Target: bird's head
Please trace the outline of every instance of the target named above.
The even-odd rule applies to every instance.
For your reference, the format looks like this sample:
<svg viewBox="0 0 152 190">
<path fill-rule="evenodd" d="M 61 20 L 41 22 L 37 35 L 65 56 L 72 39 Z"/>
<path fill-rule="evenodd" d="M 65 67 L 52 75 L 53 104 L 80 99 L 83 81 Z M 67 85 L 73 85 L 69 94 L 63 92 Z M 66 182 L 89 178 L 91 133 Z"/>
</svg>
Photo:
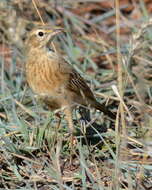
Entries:
<svg viewBox="0 0 152 190">
<path fill-rule="evenodd" d="M 28 36 L 26 41 L 26 45 L 29 47 L 34 48 L 41 48 L 45 46 L 49 43 L 52 42 L 52 41 L 56 35 L 64 31 L 64 29 L 62 28 L 57 27 L 51 28 L 51 27 L 47 25 L 42 25 L 44 26 L 38 26 L 31 31 Z"/>
</svg>

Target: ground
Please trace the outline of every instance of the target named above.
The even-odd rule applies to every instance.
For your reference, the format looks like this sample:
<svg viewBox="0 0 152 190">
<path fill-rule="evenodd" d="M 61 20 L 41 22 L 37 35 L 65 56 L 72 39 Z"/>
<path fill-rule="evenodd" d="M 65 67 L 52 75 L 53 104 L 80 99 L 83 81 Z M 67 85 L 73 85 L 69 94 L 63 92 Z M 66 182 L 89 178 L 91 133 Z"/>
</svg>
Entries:
<svg viewBox="0 0 152 190">
<path fill-rule="evenodd" d="M 152 120 L 152 64 L 151 60 L 152 50 L 152 20 L 151 16 L 152 12 L 152 5 L 151 0 L 119 0 L 100 1 L 80 0 L 76 1 L 64 0 L 60 1 L 50 0 L 43 1 L 33 0 L 17 0 L 11 1 L 8 0 L 0 2 L 0 115 L 0 189 L 28 189 L 49 190 L 56 189 L 79 190 L 83 189 L 92 190 L 119 190 L 135 190 L 152 189 L 152 150 L 151 145 L 152 134 L 151 130 Z M 55 47 L 74 67 L 85 79 L 100 103 L 105 103 L 110 110 L 117 114 L 116 121 L 111 121 L 99 111 L 91 109 L 91 121 L 86 123 L 80 116 L 78 107 L 73 113 L 74 125 L 76 129 L 73 143 L 73 147 L 71 147 L 67 124 L 61 111 L 59 109 L 60 118 L 56 116 L 56 113 L 48 110 L 46 106 L 38 102 L 37 99 L 26 83 L 25 71 L 24 67 L 26 57 L 24 45 L 26 37 L 29 31 L 34 25 L 44 23 L 63 27 L 66 32 L 55 39 Z"/>
</svg>

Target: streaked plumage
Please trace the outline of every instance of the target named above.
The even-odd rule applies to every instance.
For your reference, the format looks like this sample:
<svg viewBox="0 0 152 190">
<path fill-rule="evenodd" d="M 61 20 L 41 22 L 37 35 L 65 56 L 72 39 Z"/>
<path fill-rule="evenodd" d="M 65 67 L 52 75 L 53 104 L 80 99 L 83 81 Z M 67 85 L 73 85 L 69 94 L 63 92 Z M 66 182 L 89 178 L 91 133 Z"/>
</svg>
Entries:
<svg viewBox="0 0 152 190">
<path fill-rule="evenodd" d="M 68 63 L 64 59 L 64 58 L 52 49 L 50 47 L 51 42 L 56 34 L 62 31 L 62 30 L 55 28 L 50 30 L 50 26 L 40 26 L 31 31 L 26 42 L 27 52 L 26 69 L 26 73 L 27 81 L 29 85 L 36 94 L 52 109 L 64 108 L 64 111 L 69 124 L 69 128 L 73 133 L 72 112 L 73 107 L 77 104 L 81 104 L 81 105 L 94 107 L 98 109 L 106 114 L 113 119 L 115 118 L 115 115 L 96 100 L 92 92 L 88 86 L 85 81 L 75 69 Z"/>
</svg>

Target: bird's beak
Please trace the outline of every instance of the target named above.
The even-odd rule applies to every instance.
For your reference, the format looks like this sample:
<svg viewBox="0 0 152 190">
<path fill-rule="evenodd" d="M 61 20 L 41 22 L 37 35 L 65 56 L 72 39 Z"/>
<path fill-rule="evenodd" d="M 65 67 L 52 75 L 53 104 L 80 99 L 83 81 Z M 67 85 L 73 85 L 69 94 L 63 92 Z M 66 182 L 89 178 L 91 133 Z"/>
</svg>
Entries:
<svg viewBox="0 0 152 190">
<path fill-rule="evenodd" d="M 62 28 L 56 28 L 58 27 L 54 28 L 53 30 L 49 30 L 46 32 L 50 33 L 51 37 L 53 37 L 60 33 L 64 31 L 64 29 Z"/>
<path fill-rule="evenodd" d="M 55 28 L 51 30 L 51 28 L 49 31 L 49 29 L 46 31 L 48 34 L 47 40 L 48 42 L 49 43 L 53 41 L 55 36 L 60 33 L 64 31 L 64 29 L 63 28 L 59 28 L 57 27 Z"/>
<path fill-rule="evenodd" d="M 62 28 L 56 28 L 55 30 L 54 28 L 52 35 L 56 35 L 64 31 L 64 29 Z"/>
</svg>

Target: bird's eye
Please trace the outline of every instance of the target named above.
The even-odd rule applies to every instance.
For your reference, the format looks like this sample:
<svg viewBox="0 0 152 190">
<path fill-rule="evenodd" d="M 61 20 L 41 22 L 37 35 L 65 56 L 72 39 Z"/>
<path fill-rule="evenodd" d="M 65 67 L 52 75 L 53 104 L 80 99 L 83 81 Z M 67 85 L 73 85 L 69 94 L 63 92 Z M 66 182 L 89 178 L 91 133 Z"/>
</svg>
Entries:
<svg viewBox="0 0 152 190">
<path fill-rule="evenodd" d="M 43 37 L 44 33 L 41 31 L 37 33 L 39 34 L 38 35 L 41 37 Z"/>
</svg>

